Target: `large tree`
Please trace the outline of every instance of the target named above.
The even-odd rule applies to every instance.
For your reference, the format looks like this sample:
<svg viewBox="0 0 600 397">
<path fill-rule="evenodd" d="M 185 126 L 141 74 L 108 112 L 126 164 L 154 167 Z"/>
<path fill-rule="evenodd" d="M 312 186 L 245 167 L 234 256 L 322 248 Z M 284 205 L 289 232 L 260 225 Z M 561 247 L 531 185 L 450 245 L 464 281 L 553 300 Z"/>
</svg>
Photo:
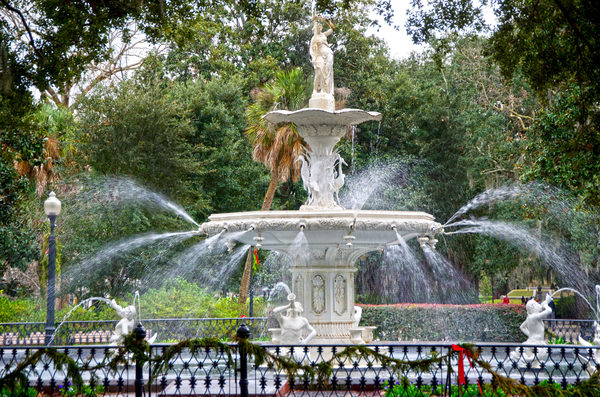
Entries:
<svg viewBox="0 0 600 397">
<path fill-rule="evenodd" d="M 592 176 L 596 170 L 590 164 L 600 163 L 600 121 L 598 103 L 600 99 L 600 39 L 600 3 L 592 0 L 528 0 L 524 1 L 504 0 L 490 3 L 497 17 L 497 25 L 491 26 L 486 25 L 482 7 L 489 4 L 485 1 L 480 3 L 460 0 L 433 0 L 415 2 L 415 7 L 409 16 L 408 26 L 416 42 L 427 41 L 436 36 L 445 35 L 448 31 L 479 32 L 489 29 L 491 33 L 486 52 L 500 67 L 505 77 L 522 74 L 537 93 L 540 101 L 544 106 L 537 114 L 536 122 L 528 135 L 530 144 L 524 151 L 530 163 L 525 169 L 526 175 L 550 180 L 562 187 L 569 189 L 591 204 L 600 204 L 600 181 Z M 450 48 L 443 39 L 437 48 L 444 51 Z M 557 134 L 549 131 L 562 131 Z"/>
</svg>

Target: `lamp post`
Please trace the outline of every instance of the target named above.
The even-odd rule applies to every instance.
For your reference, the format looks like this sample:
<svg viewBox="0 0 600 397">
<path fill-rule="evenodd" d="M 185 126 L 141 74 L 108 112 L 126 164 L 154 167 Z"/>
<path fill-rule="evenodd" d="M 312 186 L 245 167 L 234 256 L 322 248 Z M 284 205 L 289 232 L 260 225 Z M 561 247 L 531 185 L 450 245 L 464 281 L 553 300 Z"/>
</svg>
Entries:
<svg viewBox="0 0 600 397">
<path fill-rule="evenodd" d="M 505 285 L 507 292 L 508 295 L 509 289 L 508 282 L 509 278 L 509 274 L 507 273 L 505 273 L 504 276 Z"/>
<path fill-rule="evenodd" d="M 44 203 L 44 210 L 50 221 L 50 226 L 51 230 L 49 238 L 48 255 L 48 274 L 47 297 L 47 310 L 45 332 L 45 344 L 48 345 L 52 340 L 55 329 L 54 310 L 55 312 L 55 272 L 56 248 L 54 232 L 55 222 L 56 216 L 61 212 L 61 202 L 56 197 L 55 193 L 51 192 L 48 198 Z"/>
</svg>

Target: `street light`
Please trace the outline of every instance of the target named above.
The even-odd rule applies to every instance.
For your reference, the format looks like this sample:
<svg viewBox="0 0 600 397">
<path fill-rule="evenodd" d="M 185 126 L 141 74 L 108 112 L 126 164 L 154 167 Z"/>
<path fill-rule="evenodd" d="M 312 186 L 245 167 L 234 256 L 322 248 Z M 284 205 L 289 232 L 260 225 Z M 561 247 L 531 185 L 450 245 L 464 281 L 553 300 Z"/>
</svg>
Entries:
<svg viewBox="0 0 600 397">
<path fill-rule="evenodd" d="M 507 292 L 508 294 L 509 290 L 508 285 L 509 275 L 510 274 L 506 273 L 504 275 L 504 279 Z"/>
<path fill-rule="evenodd" d="M 50 221 L 51 232 L 49 237 L 48 256 L 48 275 L 47 298 L 47 310 L 45 332 L 45 344 L 48 345 L 52 340 L 55 329 L 54 313 L 55 307 L 55 270 L 56 248 L 54 232 L 55 222 L 56 216 L 60 214 L 61 208 L 61 202 L 56 197 L 55 192 L 50 192 L 48 199 L 44 203 L 44 210 Z"/>
</svg>

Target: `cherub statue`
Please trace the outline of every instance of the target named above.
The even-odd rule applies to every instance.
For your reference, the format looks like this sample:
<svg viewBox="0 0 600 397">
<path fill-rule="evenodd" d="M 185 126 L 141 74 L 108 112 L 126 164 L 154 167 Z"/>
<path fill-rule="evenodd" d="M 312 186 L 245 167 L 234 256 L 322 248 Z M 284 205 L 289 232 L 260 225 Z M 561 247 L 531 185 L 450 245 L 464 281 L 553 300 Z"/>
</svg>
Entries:
<svg viewBox="0 0 600 397">
<path fill-rule="evenodd" d="M 135 326 L 135 318 L 137 313 L 136 309 L 134 305 L 130 305 L 124 308 L 116 303 L 115 299 L 111 299 L 110 305 L 117 313 L 121 318 L 121 319 L 117 324 L 113 333 L 109 341 L 114 344 L 122 344 L 125 335 L 130 334 L 133 330 Z"/>
<path fill-rule="evenodd" d="M 290 303 L 286 305 L 278 307 L 273 310 L 273 314 L 278 314 L 279 313 L 278 319 L 281 331 L 280 344 L 290 344 L 294 345 L 299 344 L 306 344 L 312 340 L 316 335 L 316 330 L 311 326 L 306 318 L 301 316 L 303 312 L 302 306 L 299 302 L 295 302 L 296 296 L 291 292 L 287 297 Z M 285 310 L 285 314 L 279 314 Z"/>
<path fill-rule="evenodd" d="M 526 306 L 527 315 L 526 319 L 520 326 L 521 331 L 527 336 L 527 340 L 522 345 L 546 345 L 544 334 L 545 328 L 543 320 L 552 314 L 552 310 L 549 304 L 552 300 L 552 296 L 547 294 L 545 300 L 540 304 L 533 299 L 529 300 Z M 521 366 L 525 366 L 530 362 L 533 368 L 539 368 L 540 362 L 547 357 L 547 353 L 539 348 L 535 354 L 533 348 L 524 348 L 522 354 L 519 347 L 509 354 L 512 360 L 518 362 Z"/>
</svg>

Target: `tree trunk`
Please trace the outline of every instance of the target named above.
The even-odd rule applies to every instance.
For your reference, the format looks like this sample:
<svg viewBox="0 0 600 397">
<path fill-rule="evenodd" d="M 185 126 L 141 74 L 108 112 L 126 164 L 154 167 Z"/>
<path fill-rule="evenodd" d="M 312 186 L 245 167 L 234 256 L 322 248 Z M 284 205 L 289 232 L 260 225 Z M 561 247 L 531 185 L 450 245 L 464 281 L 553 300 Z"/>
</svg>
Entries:
<svg viewBox="0 0 600 397">
<path fill-rule="evenodd" d="M 248 297 L 250 282 L 252 262 L 252 246 L 248 252 L 245 263 L 239 291 L 239 298 L 238 302 L 240 307 L 245 304 Z M 270 183 L 265 196 L 261 210 L 266 211 L 270 210 L 278 183 L 279 177 L 277 171 L 272 171 L 271 176 Z"/>
</svg>

